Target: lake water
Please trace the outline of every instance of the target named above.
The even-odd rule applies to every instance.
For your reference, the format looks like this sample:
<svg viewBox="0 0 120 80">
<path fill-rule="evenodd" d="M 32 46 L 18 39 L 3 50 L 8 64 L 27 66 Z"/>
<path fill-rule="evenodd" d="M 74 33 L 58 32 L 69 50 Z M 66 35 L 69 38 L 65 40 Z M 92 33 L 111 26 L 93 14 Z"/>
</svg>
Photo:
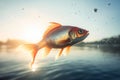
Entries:
<svg viewBox="0 0 120 80">
<path fill-rule="evenodd" d="M 50 54 L 50 55 L 43 59 L 41 59 L 39 53 L 37 56 L 36 63 L 35 61 L 36 66 L 37 66 L 35 71 L 33 71 L 29 68 L 28 64 L 30 60 L 28 53 L 24 53 L 9 51 L 4 51 L 4 50 L 0 52 L 0 80 L 120 80 L 120 52 L 112 49 L 98 48 L 80 47 L 72 47 L 69 55 L 65 56 L 62 56 L 57 60 L 55 62 L 54 58 L 55 56 L 58 52 L 58 50 L 52 50 Z"/>
</svg>

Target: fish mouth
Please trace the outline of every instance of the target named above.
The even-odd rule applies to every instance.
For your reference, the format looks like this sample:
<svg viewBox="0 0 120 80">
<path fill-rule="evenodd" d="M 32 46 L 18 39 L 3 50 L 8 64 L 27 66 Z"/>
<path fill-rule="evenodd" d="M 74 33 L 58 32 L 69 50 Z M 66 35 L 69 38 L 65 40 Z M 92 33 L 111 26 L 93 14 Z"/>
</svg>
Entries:
<svg viewBox="0 0 120 80">
<path fill-rule="evenodd" d="M 80 41 L 84 40 L 89 34 L 88 31 L 85 35 L 77 39 Z"/>
<path fill-rule="evenodd" d="M 89 31 L 86 30 L 85 34 L 80 38 L 84 37 L 82 38 L 86 37 L 85 38 L 89 35 Z"/>
<path fill-rule="evenodd" d="M 85 33 L 85 35 L 89 35 L 89 31 L 86 30 Z"/>
</svg>

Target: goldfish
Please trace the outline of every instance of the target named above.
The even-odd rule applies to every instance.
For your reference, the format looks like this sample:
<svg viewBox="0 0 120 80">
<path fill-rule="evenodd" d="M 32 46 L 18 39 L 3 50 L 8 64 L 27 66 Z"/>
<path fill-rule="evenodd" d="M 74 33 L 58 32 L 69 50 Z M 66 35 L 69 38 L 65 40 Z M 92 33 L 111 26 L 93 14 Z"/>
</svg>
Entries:
<svg viewBox="0 0 120 80">
<path fill-rule="evenodd" d="M 86 30 L 75 26 L 66 25 L 62 25 L 59 23 L 53 22 L 49 22 L 51 23 L 43 34 L 43 36 L 41 40 L 42 41 L 37 42 L 39 43 L 33 44 L 25 44 L 25 48 L 28 48 L 26 49 L 31 50 L 32 58 L 31 65 L 33 65 L 34 64 L 37 52 L 41 49 L 44 48 L 45 50 L 44 56 L 47 56 L 53 48 L 60 49 L 60 52 L 56 55 L 56 59 L 57 58 L 61 56 L 64 49 L 66 50 L 66 54 L 68 54 L 71 46 L 83 40 L 89 35 L 89 31 Z"/>
</svg>

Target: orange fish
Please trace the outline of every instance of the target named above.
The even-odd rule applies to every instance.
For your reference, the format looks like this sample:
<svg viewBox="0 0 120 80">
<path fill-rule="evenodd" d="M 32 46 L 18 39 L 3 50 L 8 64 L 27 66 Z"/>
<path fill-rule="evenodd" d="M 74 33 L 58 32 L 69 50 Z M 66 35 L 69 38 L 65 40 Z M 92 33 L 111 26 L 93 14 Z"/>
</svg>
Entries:
<svg viewBox="0 0 120 80">
<path fill-rule="evenodd" d="M 67 52 L 66 54 L 68 54 L 69 51 L 71 46 L 74 44 L 75 44 L 85 39 L 88 35 L 89 34 L 87 30 L 73 26 L 69 26 L 63 25 L 60 24 L 55 22 L 51 22 L 51 25 L 47 27 L 49 28 L 44 32 L 43 37 L 41 41 L 35 44 L 25 44 L 25 47 L 29 50 L 31 50 L 32 56 L 32 60 L 31 65 L 33 65 L 35 60 L 36 55 L 39 49 L 40 50 L 41 48 L 45 48 L 45 51 L 44 56 L 47 56 L 51 50 L 53 48 L 57 48 L 61 49 L 59 53 L 58 53 L 56 57 L 57 59 L 60 55 L 61 56 L 62 53 L 65 48 Z"/>
</svg>

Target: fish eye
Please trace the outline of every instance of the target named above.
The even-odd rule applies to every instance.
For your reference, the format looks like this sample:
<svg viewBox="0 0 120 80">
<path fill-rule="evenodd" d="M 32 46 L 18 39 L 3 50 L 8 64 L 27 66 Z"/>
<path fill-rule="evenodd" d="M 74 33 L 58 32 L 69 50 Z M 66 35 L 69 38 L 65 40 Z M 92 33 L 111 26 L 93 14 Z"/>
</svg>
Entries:
<svg viewBox="0 0 120 80">
<path fill-rule="evenodd" d="M 78 33 L 81 34 L 83 33 L 83 30 L 81 29 L 79 29 Z"/>
</svg>

